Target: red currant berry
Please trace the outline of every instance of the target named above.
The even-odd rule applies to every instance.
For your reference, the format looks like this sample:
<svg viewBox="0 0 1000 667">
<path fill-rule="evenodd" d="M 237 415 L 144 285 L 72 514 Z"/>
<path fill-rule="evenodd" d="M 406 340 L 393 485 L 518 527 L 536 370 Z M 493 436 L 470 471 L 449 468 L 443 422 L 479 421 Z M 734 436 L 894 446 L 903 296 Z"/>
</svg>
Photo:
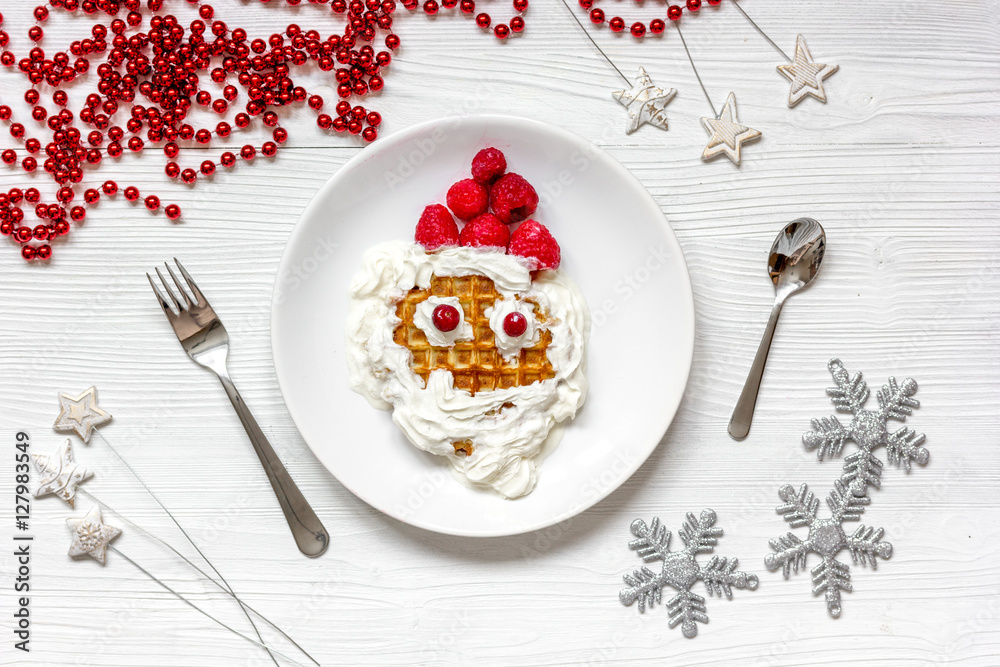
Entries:
<svg viewBox="0 0 1000 667">
<path fill-rule="evenodd" d="M 457 328 L 460 322 L 460 315 L 458 309 L 451 305 L 445 304 L 440 304 L 434 310 L 432 314 L 432 321 L 435 327 L 443 332 L 450 332 Z"/>
<path fill-rule="evenodd" d="M 515 311 L 510 313 L 504 318 L 503 325 L 504 332 L 509 336 L 516 338 L 521 336 L 527 331 L 527 320 L 523 314 Z"/>
</svg>

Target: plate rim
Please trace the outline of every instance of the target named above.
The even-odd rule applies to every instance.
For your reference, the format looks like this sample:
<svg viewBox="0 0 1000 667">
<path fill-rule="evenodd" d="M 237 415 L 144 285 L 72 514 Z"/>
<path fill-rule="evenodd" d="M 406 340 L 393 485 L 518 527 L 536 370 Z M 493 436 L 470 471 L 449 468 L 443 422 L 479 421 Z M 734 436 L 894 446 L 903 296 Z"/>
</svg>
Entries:
<svg viewBox="0 0 1000 667">
<path fill-rule="evenodd" d="M 304 232 L 303 221 L 314 215 L 314 210 L 327 192 L 336 188 L 347 172 L 369 159 L 370 155 L 363 149 L 349 159 L 318 188 L 292 227 L 281 253 L 271 292 L 269 326 L 271 360 L 282 401 L 298 433 L 317 461 L 343 487 L 372 508 L 391 519 L 434 533 L 473 538 L 500 537 L 525 534 L 541 530 L 583 513 L 608 497 L 628 481 L 660 445 L 673 422 L 688 387 L 693 360 L 697 325 L 693 291 L 688 263 L 681 244 L 660 205 L 637 177 L 609 152 L 589 139 L 568 129 L 536 119 L 510 114 L 483 113 L 463 115 L 451 115 L 419 122 L 382 137 L 381 144 L 403 142 L 433 126 L 459 124 L 471 121 L 513 122 L 532 126 L 577 144 L 582 144 L 606 158 L 613 169 L 638 186 L 660 215 L 659 223 L 667 238 L 676 245 L 681 261 L 686 313 L 690 322 L 689 333 L 690 345 L 685 348 L 682 388 L 674 404 L 660 411 L 662 428 L 656 428 L 660 438 L 646 453 L 628 466 L 618 480 L 599 493 L 567 511 L 526 527 L 512 526 L 508 529 L 480 531 L 459 530 L 423 521 L 416 517 L 401 518 L 390 514 L 374 504 L 362 493 L 348 485 L 323 462 L 303 432 L 296 414 L 288 400 L 288 392 L 278 371 L 276 350 L 281 336 L 277 333 L 277 300 L 280 295 L 279 281 L 287 272 L 291 246 Z"/>
</svg>

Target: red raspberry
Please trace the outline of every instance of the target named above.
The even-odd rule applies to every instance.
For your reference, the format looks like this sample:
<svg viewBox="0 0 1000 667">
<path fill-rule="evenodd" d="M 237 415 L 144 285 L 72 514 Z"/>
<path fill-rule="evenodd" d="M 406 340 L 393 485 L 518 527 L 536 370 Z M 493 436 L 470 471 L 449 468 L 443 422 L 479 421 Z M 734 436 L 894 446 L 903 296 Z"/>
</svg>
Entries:
<svg viewBox="0 0 1000 667">
<path fill-rule="evenodd" d="M 462 230 L 459 238 L 462 246 L 475 247 L 493 246 L 506 249 L 510 238 L 509 228 L 495 216 L 487 213 L 479 216 L 467 223 Z"/>
<path fill-rule="evenodd" d="M 481 184 L 472 179 L 464 179 L 452 185 L 447 194 L 447 205 L 460 220 L 467 221 L 486 212 L 488 207 L 489 199 L 487 189 Z"/>
<path fill-rule="evenodd" d="M 509 224 L 525 218 L 534 213 L 537 207 L 538 199 L 535 189 L 522 177 L 515 173 L 508 173 L 499 178 L 493 185 L 490 195 L 492 211 L 502 222 Z"/>
<path fill-rule="evenodd" d="M 516 229 L 511 236 L 509 248 L 511 254 L 536 260 L 536 269 L 557 269 L 561 259 L 560 247 L 547 228 L 543 225 L 533 220 L 527 220 Z"/>
<path fill-rule="evenodd" d="M 438 203 L 425 207 L 416 227 L 415 240 L 428 250 L 435 250 L 443 246 L 458 245 L 459 241 L 459 233 L 457 225 L 448 209 Z"/>
<path fill-rule="evenodd" d="M 504 154 L 497 148 L 490 147 L 480 150 L 473 159 L 471 167 L 471 172 L 474 179 L 479 182 L 488 185 L 505 173 L 507 166 L 506 160 Z"/>
</svg>

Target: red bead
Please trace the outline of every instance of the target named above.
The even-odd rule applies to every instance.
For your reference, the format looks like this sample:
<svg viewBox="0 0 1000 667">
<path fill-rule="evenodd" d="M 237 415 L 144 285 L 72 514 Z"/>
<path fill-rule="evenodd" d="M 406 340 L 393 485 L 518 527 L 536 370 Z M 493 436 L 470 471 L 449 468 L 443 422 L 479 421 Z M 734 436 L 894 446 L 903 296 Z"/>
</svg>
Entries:
<svg viewBox="0 0 1000 667">
<path fill-rule="evenodd" d="M 525 24 L 524 19 L 519 16 L 516 16 L 511 18 L 509 23 L 511 31 L 516 33 L 520 33 L 524 30 Z"/>
<path fill-rule="evenodd" d="M 37 166 L 37 162 L 35 158 L 29 156 L 22 159 L 22 168 L 28 172 L 32 172 L 36 170 Z"/>
<path fill-rule="evenodd" d="M 48 230 L 44 224 L 41 224 L 34 227 L 32 231 L 32 236 L 37 240 L 46 240 L 48 237 Z"/>
<path fill-rule="evenodd" d="M 215 172 L 216 168 L 215 163 L 209 160 L 201 162 L 200 169 L 201 173 L 206 176 L 211 175 Z"/>
<path fill-rule="evenodd" d="M 154 195 L 150 195 L 145 198 L 144 203 L 147 209 L 151 210 L 157 210 L 160 206 L 160 201 L 158 197 Z"/>
<path fill-rule="evenodd" d="M 589 13 L 589 17 L 591 22 L 595 24 L 602 24 L 605 19 L 605 14 L 603 10 L 599 8 L 593 8 Z"/>
<path fill-rule="evenodd" d="M 86 216 L 86 211 L 83 207 L 79 206 L 74 206 L 70 211 L 70 216 L 73 221 L 79 222 L 83 220 Z"/>
<path fill-rule="evenodd" d="M 176 204 L 171 204 L 165 207 L 165 213 L 168 219 L 175 220 L 180 217 L 181 213 L 180 207 Z"/>
<path fill-rule="evenodd" d="M 90 204 L 94 204 L 98 202 L 100 198 L 100 193 L 95 189 L 87 189 L 84 193 L 84 199 L 86 203 Z"/>
<path fill-rule="evenodd" d="M 245 160 L 253 160 L 256 154 L 256 150 L 252 145 L 247 144 L 242 147 L 240 151 L 240 156 Z"/>
<path fill-rule="evenodd" d="M 681 16 L 682 12 L 682 8 L 676 5 L 672 5 L 668 7 L 667 16 L 670 20 L 675 21 L 679 20 Z"/>
<path fill-rule="evenodd" d="M 231 152 L 226 151 L 220 157 L 220 163 L 224 166 L 228 168 L 233 166 L 236 162 L 236 156 Z"/>
<path fill-rule="evenodd" d="M 139 190 L 134 186 L 128 186 L 123 191 L 125 198 L 129 201 L 135 201 L 139 198 L 140 194 Z"/>
<path fill-rule="evenodd" d="M 423 9 L 426 14 L 430 15 L 434 15 L 438 13 L 439 9 L 439 3 L 435 0 L 426 0 L 423 4 Z"/>
<path fill-rule="evenodd" d="M 698 11 L 701 7 L 701 0 L 686 0 L 686 6 L 689 11 L 694 12 Z"/>
<path fill-rule="evenodd" d="M 527 10 L 529 4 L 528 0 L 513 0 L 513 6 L 515 10 L 519 12 L 523 12 Z"/>
<path fill-rule="evenodd" d="M 510 30 L 508 25 L 502 23 L 498 24 L 494 27 L 494 34 L 496 38 L 501 40 L 505 39 L 509 36 Z"/>
<path fill-rule="evenodd" d="M 519 312 L 515 311 L 510 313 L 504 318 L 503 325 L 504 332 L 509 336 L 516 338 L 521 336 L 526 332 L 528 323 L 526 317 Z"/>
<path fill-rule="evenodd" d="M 113 181 L 109 180 L 102 185 L 102 189 L 105 194 L 109 196 L 116 195 L 118 188 L 117 184 Z"/>
<path fill-rule="evenodd" d="M 491 23 L 491 19 L 488 13 L 481 13 L 476 16 L 476 23 L 480 28 L 485 29 L 490 27 Z"/>
<path fill-rule="evenodd" d="M 650 32 L 654 34 L 661 34 L 665 28 L 666 24 L 662 19 L 657 18 L 650 21 L 649 28 Z"/>
<path fill-rule="evenodd" d="M 261 150 L 262 154 L 267 157 L 271 157 L 275 155 L 278 149 L 277 145 L 273 142 L 268 141 L 263 144 Z"/>
<path fill-rule="evenodd" d="M 472 14 L 475 10 L 475 4 L 474 0 L 461 0 L 460 5 L 460 9 L 463 13 L 468 14 Z"/>
<path fill-rule="evenodd" d="M 21 248 L 21 254 L 24 259 L 28 261 L 35 259 L 37 252 L 35 248 L 31 246 L 26 245 Z"/>
<path fill-rule="evenodd" d="M 64 220 L 57 220 L 54 225 L 54 229 L 57 235 L 64 235 L 68 233 L 70 229 L 70 226 L 68 222 Z"/>
<path fill-rule="evenodd" d="M 432 322 L 436 328 L 443 332 L 449 332 L 455 330 L 458 326 L 461 319 L 458 309 L 451 305 L 447 304 L 441 304 L 436 306 L 432 313 Z"/>
<path fill-rule="evenodd" d="M 133 152 L 139 152 L 143 147 L 144 143 L 141 138 L 137 137 L 133 137 L 129 139 L 128 144 L 129 149 Z"/>
<path fill-rule="evenodd" d="M 615 17 L 611 18 L 608 24 L 610 29 L 614 32 L 618 33 L 624 30 L 625 26 L 624 20 L 620 17 Z"/>
<path fill-rule="evenodd" d="M 17 241 L 21 243 L 26 243 L 31 240 L 32 236 L 32 229 L 26 226 L 18 227 L 14 235 Z"/>
<path fill-rule="evenodd" d="M 362 132 L 362 136 L 365 141 L 370 142 L 374 141 L 377 137 L 377 128 L 369 126 L 365 128 Z"/>
<path fill-rule="evenodd" d="M 36 250 L 36 255 L 37 259 L 42 260 L 47 260 L 51 257 L 52 253 L 51 245 L 44 244 L 39 246 Z"/>
<path fill-rule="evenodd" d="M 195 182 L 197 178 L 197 174 L 194 170 L 190 168 L 185 168 L 181 173 L 181 180 L 186 184 L 191 184 Z"/>
<path fill-rule="evenodd" d="M 645 35 L 646 29 L 645 25 L 641 22 L 634 22 L 630 29 L 630 32 L 634 38 L 641 38 Z"/>
<path fill-rule="evenodd" d="M 400 40 L 398 36 L 394 34 L 389 34 L 385 39 L 385 43 L 387 47 L 394 50 L 400 46 Z"/>
</svg>

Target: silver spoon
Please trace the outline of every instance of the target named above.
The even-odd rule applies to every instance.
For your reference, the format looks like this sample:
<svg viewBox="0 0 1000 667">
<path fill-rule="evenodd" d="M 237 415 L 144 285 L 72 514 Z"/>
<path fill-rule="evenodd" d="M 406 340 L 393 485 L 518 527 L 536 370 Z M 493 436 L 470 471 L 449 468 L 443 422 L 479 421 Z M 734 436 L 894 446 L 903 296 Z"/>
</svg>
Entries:
<svg viewBox="0 0 1000 667">
<path fill-rule="evenodd" d="M 763 371 L 780 312 L 786 298 L 809 284 L 817 275 L 825 250 L 825 232 L 819 223 L 809 218 L 800 218 L 790 223 L 779 233 L 772 246 L 768 261 L 768 270 L 776 292 L 775 302 L 762 339 L 742 392 L 738 400 L 728 427 L 729 434 L 736 440 L 743 440 L 749 433 Z"/>
</svg>

